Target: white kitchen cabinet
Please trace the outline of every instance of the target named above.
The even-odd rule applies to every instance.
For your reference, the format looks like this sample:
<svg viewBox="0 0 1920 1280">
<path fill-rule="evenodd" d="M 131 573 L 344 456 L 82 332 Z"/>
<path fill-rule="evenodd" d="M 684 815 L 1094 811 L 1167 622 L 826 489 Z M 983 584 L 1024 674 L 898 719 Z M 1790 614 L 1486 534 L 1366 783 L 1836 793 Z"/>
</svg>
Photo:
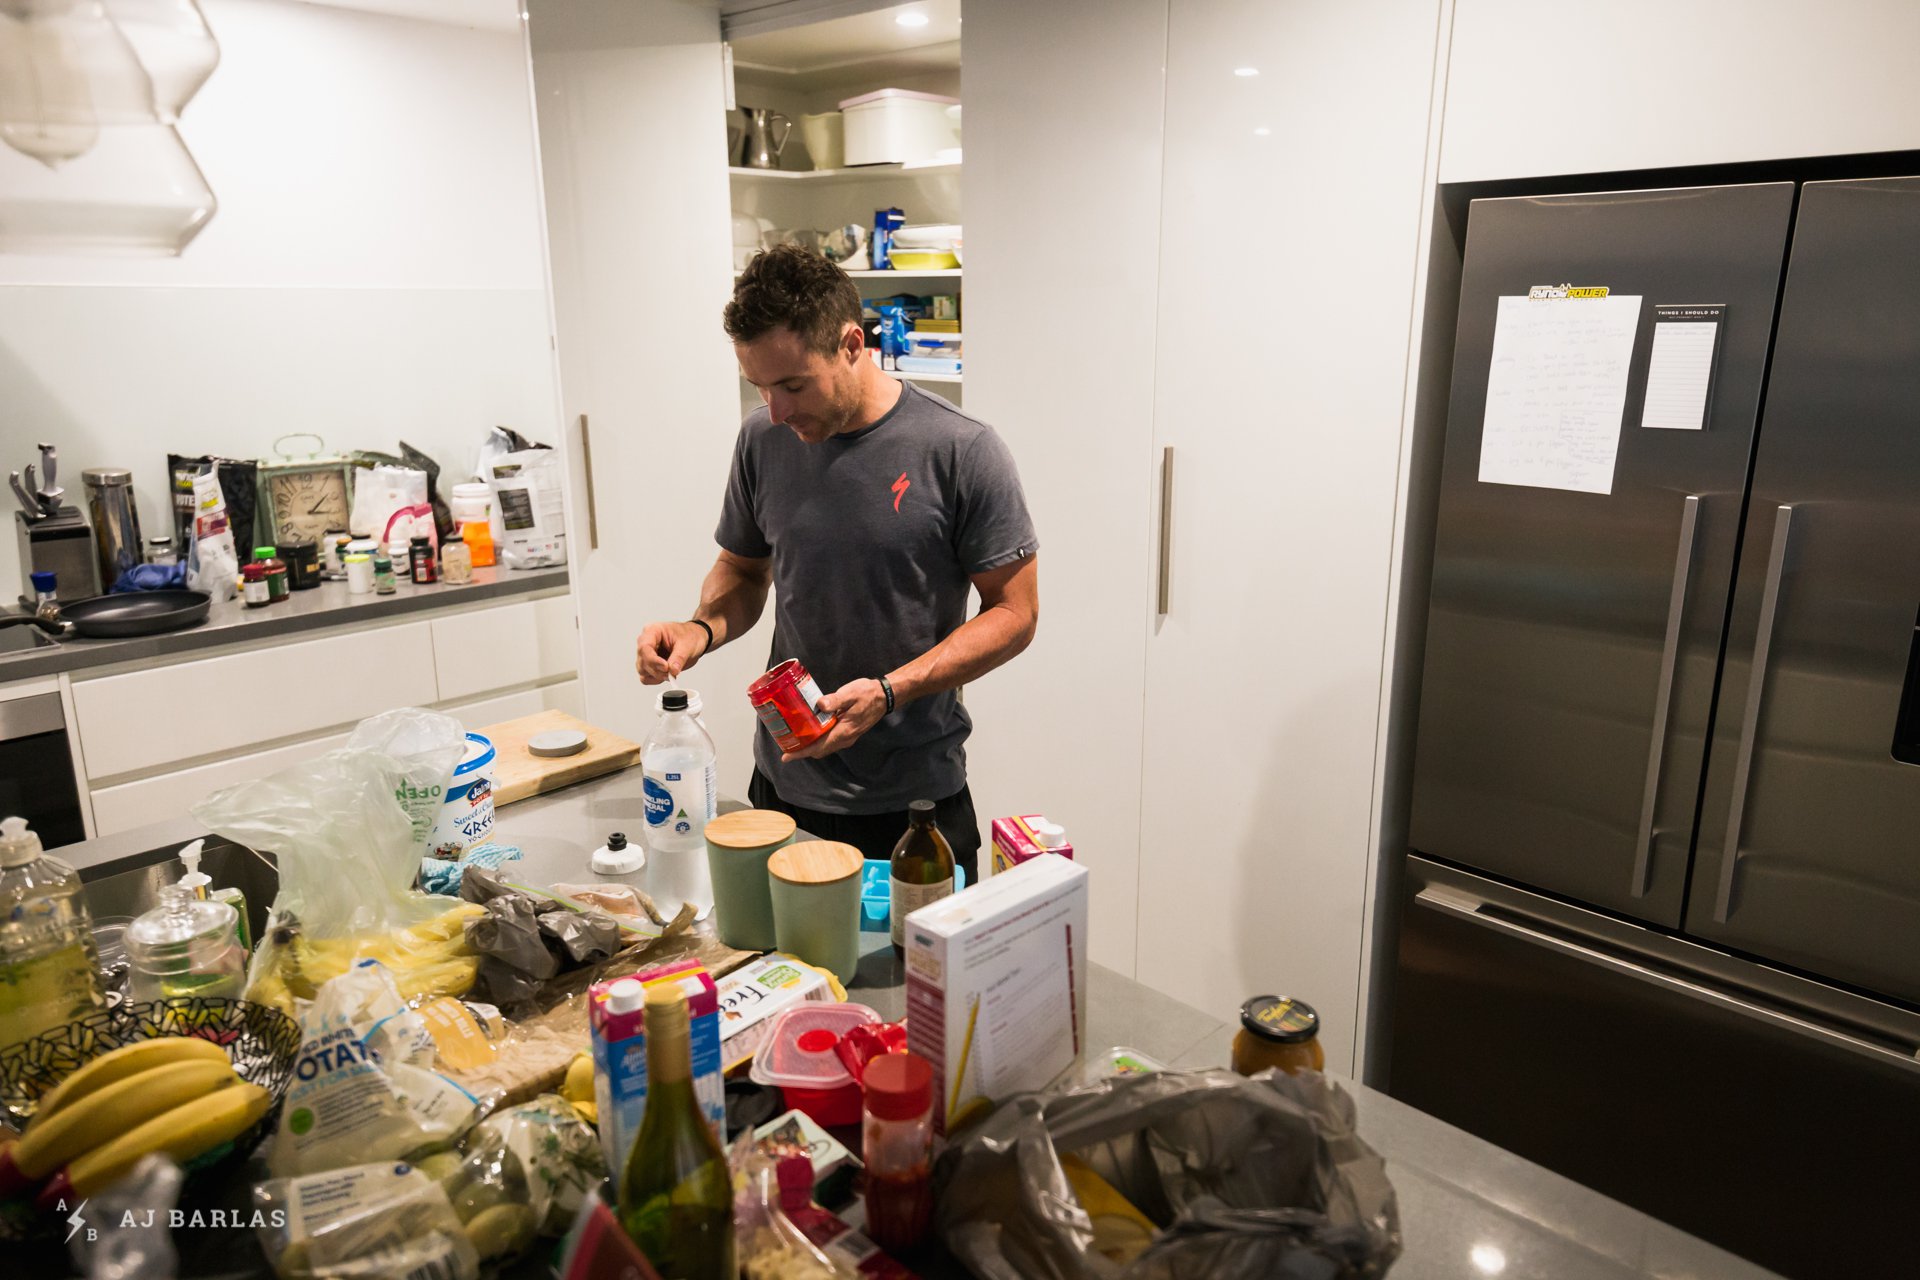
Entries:
<svg viewBox="0 0 1920 1280">
<path fill-rule="evenodd" d="M 1146 593 L 1151 529 L 1151 443 L 1161 155 L 1161 72 L 1166 46 L 1166 0 L 967 0 L 963 65 L 966 117 L 969 286 L 966 296 L 968 410 L 1000 431 L 1016 460 L 1039 534 L 1040 625 L 1031 649 L 966 690 L 976 729 L 968 745 L 970 783 L 983 825 L 996 816 L 1042 811 L 1065 826 L 1091 876 L 1089 943 L 1093 960 L 1133 976 L 1135 965 Z M 1084 265 L 1061 298 L 1072 316 L 1098 320 L 1085 341 L 1055 341 L 1053 309 L 1035 298 L 1058 280 L 1063 253 Z M 1083 73 L 1061 76 L 1063 56 Z"/>
<path fill-rule="evenodd" d="M 689 618 L 717 552 L 713 536 L 739 419 L 738 372 L 719 320 L 732 277 L 719 17 L 714 0 L 529 0 L 528 16 L 563 403 L 571 454 L 570 565 L 580 603 L 584 685 L 594 722 L 638 742 L 656 719 L 654 690 L 642 688 L 634 671 L 636 637 L 646 622 Z M 701 692 L 728 790 L 745 787 L 755 723 L 744 690 L 766 667 L 765 631 L 706 657 L 685 682 Z"/>
<path fill-rule="evenodd" d="M 578 671 L 578 638 L 575 623 L 575 603 L 569 595 L 437 617 L 431 622 L 438 701 L 447 702 L 470 698 L 485 692 L 534 682 Z"/>
<path fill-rule="evenodd" d="M 422 621 L 366 629 L 309 640 L 186 659 L 167 665 L 72 681 L 72 688 L 87 776 L 97 782 L 194 758 L 219 756 L 269 741 L 317 734 L 393 707 L 429 704 L 438 700 L 431 625 Z"/>
<path fill-rule="evenodd" d="M 252 752 L 94 790 L 90 794 L 99 835 L 107 835 L 186 815 L 196 803 L 217 789 L 260 778 L 344 744 L 350 731 L 341 731 L 262 751 Z M 579 681 L 567 680 L 529 690 L 436 708 L 458 719 L 470 730 L 547 710 L 560 710 L 583 717 Z"/>
<path fill-rule="evenodd" d="M 1171 6 L 1155 398 L 1155 453 L 1173 460 L 1168 606 L 1147 644 L 1140 892 L 1140 980 L 1226 1016 L 1245 998 L 1268 991 L 1304 997 L 1318 1009 L 1330 1067 L 1353 1069 L 1374 806 L 1373 781 L 1410 321 L 1423 206 L 1438 0 L 1273 5 L 1246 0 Z"/>
</svg>

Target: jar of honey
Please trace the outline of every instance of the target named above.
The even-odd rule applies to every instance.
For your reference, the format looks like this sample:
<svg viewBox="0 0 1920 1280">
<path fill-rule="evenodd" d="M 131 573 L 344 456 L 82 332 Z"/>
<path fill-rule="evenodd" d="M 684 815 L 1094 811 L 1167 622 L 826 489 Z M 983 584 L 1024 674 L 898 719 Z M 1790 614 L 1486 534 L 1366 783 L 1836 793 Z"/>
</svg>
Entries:
<svg viewBox="0 0 1920 1280">
<path fill-rule="evenodd" d="M 837 716 L 824 716 L 816 709 L 823 695 L 816 683 L 799 660 L 790 659 L 773 668 L 749 686 L 749 697 L 756 714 L 784 752 L 799 751 L 825 735 L 837 721 Z"/>
<path fill-rule="evenodd" d="M 1289 1074 L 1325 1070 L 1325 1054 L 1317 1039 L 1318 1015 L 1309 1004 L 1289 997 L 1265 995 L 1248 1000 L 1241 1008 L 1241 1030 L 1236 1034 L 1231 1050 L 1231 1067 L 1237 1072 L 1248 1077 L 1271 1066 Z"/>
</svg>

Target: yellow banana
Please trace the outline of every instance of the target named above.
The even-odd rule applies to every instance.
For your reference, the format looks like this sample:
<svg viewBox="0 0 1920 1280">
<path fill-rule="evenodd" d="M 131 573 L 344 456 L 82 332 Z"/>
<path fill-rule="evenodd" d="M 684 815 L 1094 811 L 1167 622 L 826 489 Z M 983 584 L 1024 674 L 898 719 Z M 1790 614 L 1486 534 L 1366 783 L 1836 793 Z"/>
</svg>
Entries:
<svg viewBox="0 0 1920 1280">
<path fill-rule="evenodd" d="M 587 1052 L 580 1052 L 570 1061 L 560 1093 L 571 1102 L 593 1101 L 596 1095 L 593 1061 Z"/>
<path fill-rule="evenodd" d="M 134 1043 L 106 1053 L 84 1064 L 39 1099 L 31 1126 L 43 1123 L 50 1114 L 113 1083 L 165 1064 L 193 1060 L 224 1063 L 228 1061 L 226 1051 L 208 1040 L 185 1036 L 167 1036 Z"/>
<path fill-rule="evenodd" d="M 264 1116 L 272 1102 L 271 1092 L 258 1086 L 242 1082 L 175 1107 L 73 1160 L 51 1189 L 86 1199 L 120 1179 L 146 1154 L 159 1153 L 185 1163 L 243 1134 Z"/>
<path fill-rule="evenodd" d="M 11 1152 L 12 1162 L 22 1175 L 36 1180 L 136 1126 L 238 1079 L 223 1054 L 218 1062 L 201 1060 L 169 1063 L 106 1086 L 54 1113 L 43 1122 L 31 1126 Z"/>
</svg>

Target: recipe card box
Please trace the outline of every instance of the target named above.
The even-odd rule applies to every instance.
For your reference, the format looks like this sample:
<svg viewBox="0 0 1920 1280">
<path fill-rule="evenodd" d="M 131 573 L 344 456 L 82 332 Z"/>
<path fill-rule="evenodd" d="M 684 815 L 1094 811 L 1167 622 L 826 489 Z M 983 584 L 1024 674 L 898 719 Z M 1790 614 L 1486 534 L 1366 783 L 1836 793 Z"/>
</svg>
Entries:
<svg viewBox="0 0 1920 1280">
<path fill-rule="evenodd" d="M 1081 1059 L 1085 1047 L 1088 893 L 1086 868 L 1065 858 L 1047 853 L 909 915 L 905 926 L 909 1050 L 929 1060 L 935 1071 L 934 1119 L 941 1133 L 972 1112 L 1017 1093 L 1042 1088 Z"/>
</svg>

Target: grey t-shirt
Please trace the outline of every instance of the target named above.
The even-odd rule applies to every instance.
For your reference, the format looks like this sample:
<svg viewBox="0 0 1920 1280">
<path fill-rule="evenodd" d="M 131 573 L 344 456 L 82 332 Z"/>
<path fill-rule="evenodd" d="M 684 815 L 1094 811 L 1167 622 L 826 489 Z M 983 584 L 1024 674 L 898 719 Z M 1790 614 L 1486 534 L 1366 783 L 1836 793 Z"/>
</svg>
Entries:
<svg viewBox="0 0 1920 1280">
<path fill-rule="evenodd" d="M 859 678 L 877 678 L 928 650 L 964 623 L 972 576 L 1035 555 L 1038 545 L 1011 453 L 991 428 L 905 382 L 895 408 L 872 426 L 815 444 L 804 443 L 760 407 L 741 426 L 715 540 L 739 557 L 772 558 L 776 613 L 770 666 L 797 657 L 825 693 Z M 972 722 L 952 690 L 900 706 L 849 748 L 825 758 L 784 763 L 769 733 L 755 730 L 755 761 L 789 804 L 830 813 L 871 814 L 903 809 L 914 799 L 942 800 L 965 785 L 965 744 Z"/>
</svg>

